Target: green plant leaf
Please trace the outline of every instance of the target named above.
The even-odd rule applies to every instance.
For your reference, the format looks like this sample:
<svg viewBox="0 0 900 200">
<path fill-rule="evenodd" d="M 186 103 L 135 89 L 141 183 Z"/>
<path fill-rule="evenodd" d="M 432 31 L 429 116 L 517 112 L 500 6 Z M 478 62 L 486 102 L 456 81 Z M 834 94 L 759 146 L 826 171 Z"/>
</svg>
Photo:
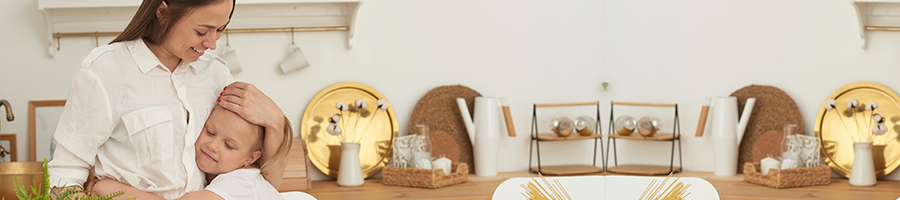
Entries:
<svg viewBox="0 0 900 200">
<path fill-rule="evenodd" d="M 77 190 L 73 188 L 69 188 L 61 192 L 51 190 L 49 182 L 49 167 L 47 158 L 45 156 L 43 167 L 43 185 L 36 187 L 31 185 L 31 195 L 26 188 L 16 176 L 13 176 L 16 184 L 15 189 L 16 195 L 19 200 L 54 200 L 54 195 L 56 200 L 116 200 L 114 198 L 125 194 L 124 190 L 103 196 L 91 196 L 73 197 L 77 194 L 88 194 L 95 191 Z M 132 197 L 128 200 L 133 200 L 137 198 Z M 0 200 L 5 200 L 5 198 L 0 198 Z"/>
<path fill-rule="evenodd" d="M 44 158 L 43 169 L 43 188 L 42 193 L 45 194 L 49 194 L 50 189 L 49 182 L 49 173 L 48 166 L 49 168 L 48 160 L 45 156 Z"/>
</svg>

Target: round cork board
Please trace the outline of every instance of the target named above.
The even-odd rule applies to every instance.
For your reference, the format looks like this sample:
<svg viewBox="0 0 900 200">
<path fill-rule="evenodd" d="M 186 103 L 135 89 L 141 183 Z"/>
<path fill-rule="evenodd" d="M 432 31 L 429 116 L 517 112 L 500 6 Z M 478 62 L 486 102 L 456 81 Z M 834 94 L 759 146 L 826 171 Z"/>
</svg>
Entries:
<svg viewBox="0 0 900 200">
<path fill-rule="evenodd" d="M 771 130 L 765 132 L 757 139 L 753 145 L 752 150 L 752 162 L 758 162 L 767 157 L 767 156 L 776 157 L 781 155 L 780 149 L 780 145 L 782 141 L 783 137 L 783 130 Z"/>
<path fill-rule="evenodd" d="M 796 124 L 800 127 L 804 127 L 801 115 L 799 109 L 793 99 L 781 89 L 772 86 L 758 85 L 750 85 L 736 91 L 730 95 L 738 98 L 738 104 L 739 114 L 743 112 L 743 106 L 746 102 L 747 98 L 756 98 L 755 104 L 739 147 L 738 168 L 736 173 L 743 173 L 743 164 L 747 162 L 753 162 L 753 146 L 766 131 L 775 130 L 782 130 L 785 124 Z M 805 134 L 805 128 L 801 128 L 797 134 Z"/>
<path fill-rule="evenodd" d="M 459 161 L 460 154 L 459 147 L 455 139 L 448 133 L 444 131 L 438 130 L 429 130 L 429 136 L 433 145 L 432 156 L 435 157 L 445 157 L 449 159 L 454 163 Z"/>
<path fill-rule="evenodd" d="M 475 168 L 473 148 L 460 113 L 456 98 L 464 98 L 467 104 L 470 113 L 474 113 L 474 98 L 482 95 L 478 92 L 462 85 L 449 85 L 447 86 L 439 86 L 427 92 L 417 103 L 413 111 L 411 116 L 408 130 L 412 130 L 415 125 L 423 124 L 429 126 L 429 130 L 440 130 L 445 132 L 456 141 L 459 151 L 459 157 L 458 162 L 463 162 L 468 163 L 470 173 L 474 173 Z"/>
</svg>

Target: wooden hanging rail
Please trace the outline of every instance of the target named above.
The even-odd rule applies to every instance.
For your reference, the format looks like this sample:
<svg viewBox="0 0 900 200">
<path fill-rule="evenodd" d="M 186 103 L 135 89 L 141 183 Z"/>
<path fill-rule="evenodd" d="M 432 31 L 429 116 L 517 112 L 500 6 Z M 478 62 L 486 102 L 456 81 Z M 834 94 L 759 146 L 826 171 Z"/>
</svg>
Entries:
<svg viewBox="0 0 900 200">
<path fill-rule="evenodd" d="M 334 27 L 298 27 L 276 28 L 267 28 L 245 29 L 226 29 L 224 33 L 255 33 L 278 32 L 292 32 L 302 31 L 306 32 L 311 31 L 345 31 L 349 30 L 349 26 L 338 26 Z M 118 36 L 122 32 L 77 32 L 73 33 L 57 33 L 53 34 L 56 40 L 57 44 L 57 50 L 59 50 L 60 43 L 59 39 L 62 37 L 77 37 L 94 36 L 95 38 L 101 36 Z"/>
<path fill-rule="evenodd" d="M 870 31 L 900 31 L 900 27 L 889 27 L 871 26 L 867 26 L 866 25 L 865 30 Z"/>
<path fill-rule="evenodd" d="M 75 33 L 56 33 L 53 35 L 57 38 L 62 37 L 72 37 L 95 36 L 117 36 L 122 32 L 77 32 Z M 292 28 L 288 27 L 289 28 L 271 28 L 249 29 L 226 29 L 225 32 L 232 33 L 251 33 L 274 32 L 291 32 Z M 344 31 L 349 30 L 349 26 L 339 26 L 335 27 L 294 27 L 292 31 Z"/>
</svg>

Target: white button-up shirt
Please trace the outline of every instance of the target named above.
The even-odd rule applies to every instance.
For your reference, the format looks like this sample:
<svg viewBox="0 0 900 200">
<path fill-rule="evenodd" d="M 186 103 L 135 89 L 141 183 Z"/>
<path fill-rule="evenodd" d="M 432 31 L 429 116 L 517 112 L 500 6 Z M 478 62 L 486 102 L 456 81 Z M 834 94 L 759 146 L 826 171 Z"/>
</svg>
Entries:
<svg viewBox="0 0 900 200">
<path fill-rule="evenodd" d="M 220 93 L 233 79 L 223 60 L 214 55 L 206 53 L 193 63 L 181 62 L 172 73 L 163 65 L 142 40 L 138 39 L 97 47 L 85 58 L 70 87 L 68 99 L 54 136 L 58 143 L 52 160 L 49 164 L 50 184 L 54 187 L 80 185 L 85 182 L 91 166 L 96 177 L 113 179 L 167 199 L 177 198 L 189 192 L 203 189 L 205 174 L 196 166 L 194 144 Z"/>
</svg>

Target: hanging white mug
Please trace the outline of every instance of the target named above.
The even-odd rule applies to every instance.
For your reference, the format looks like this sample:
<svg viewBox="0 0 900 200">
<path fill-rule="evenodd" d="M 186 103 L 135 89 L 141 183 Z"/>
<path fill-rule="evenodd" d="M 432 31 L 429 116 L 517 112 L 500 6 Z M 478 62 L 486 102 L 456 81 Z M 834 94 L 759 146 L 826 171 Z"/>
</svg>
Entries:
<svg viewBox="0 0 900 200">
<path fill-rule="evenodd" d="M 222 49 L 220 56 L 226 63 L 226 65 L 230 70 L 231 74 L 236 73 L 243 71 L 237 55 L 235 49 L 231 47 L 226 45 Z"/>
<path fill-rule="evenodd" d="M 279 66 L 285 74 L 300 70 L 309 67 L 310 65 L 305 55 L 300 48 L 300 47 L 295 44 L 292 44 L 289 49 L 290 52 L 285 59 L 280 62 Z"/>
</svg>

